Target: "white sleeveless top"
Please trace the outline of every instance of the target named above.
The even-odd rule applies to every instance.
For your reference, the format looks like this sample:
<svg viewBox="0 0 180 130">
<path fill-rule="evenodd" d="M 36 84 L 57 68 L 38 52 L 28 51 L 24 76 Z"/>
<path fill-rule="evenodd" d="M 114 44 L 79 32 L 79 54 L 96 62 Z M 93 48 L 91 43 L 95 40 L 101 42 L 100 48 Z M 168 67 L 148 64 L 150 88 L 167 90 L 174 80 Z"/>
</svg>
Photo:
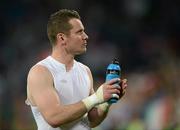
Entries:
<svg viewBox="0 0 180 130">
<path fill-rule="evenodd" d="M 37 63 L 39 65 L 45 66 L 51 73 L 53 77 L 54 82 L 54 86 L 57 91 L 58 94 L 61 101 L 64 105 L 72 104 L 76 103 L 85 98 L 89 96 L 90 92 L 90 80 L 86 67 L 81 63 L 74 60 L 74 64 L 72 68 L 69 72 L 66 72 L 66 68 L 65 65 L 59 62 L 50 56 L 47 57 L 47 58 Z M 37 125 L 38 129 L 39 130 L 90 130 L 89 123 L 87 117 L 87 113 L 84 117 L 73 122 L 58 128 L 54 128 L 52 127 L 46 122 L 36 106 L 31 105 L 31 109 Z"/>
</svg>

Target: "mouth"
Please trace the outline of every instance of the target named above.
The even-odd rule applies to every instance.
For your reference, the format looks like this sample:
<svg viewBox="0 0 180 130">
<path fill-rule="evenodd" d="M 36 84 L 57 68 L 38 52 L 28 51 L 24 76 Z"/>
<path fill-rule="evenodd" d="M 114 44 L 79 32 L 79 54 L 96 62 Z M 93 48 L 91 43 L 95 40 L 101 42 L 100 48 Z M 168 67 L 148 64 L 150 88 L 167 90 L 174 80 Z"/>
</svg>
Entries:
<svg viewBox="0 0 180 130">
<path fill-rule="evenodd" d="M 87 46 L 87 43 L 82 44 L 85 46 Z"/>
</svg>

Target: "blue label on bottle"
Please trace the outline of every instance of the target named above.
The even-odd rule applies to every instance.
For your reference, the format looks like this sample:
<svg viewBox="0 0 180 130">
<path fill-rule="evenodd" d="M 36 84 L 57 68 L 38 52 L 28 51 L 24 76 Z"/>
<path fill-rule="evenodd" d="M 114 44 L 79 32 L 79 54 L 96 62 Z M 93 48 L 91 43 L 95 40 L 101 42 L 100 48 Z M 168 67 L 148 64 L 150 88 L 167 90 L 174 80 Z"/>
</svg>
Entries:
<svg viewBox="0 0 180 130">
<path fill-rule="evenodd" d="M 115 78 L 120 78 L 120 73 L 121 69 L 119 65 L 117 64 L 109 64 L 109 66 L 107 68 L 106 81 L 108 81 Z M 115 103 L 119 100 L 116 98 L 111 98 L 108 102 L 110 104 Z M 119 84 L 118 82 L 117 84 Z"/>
</svg>

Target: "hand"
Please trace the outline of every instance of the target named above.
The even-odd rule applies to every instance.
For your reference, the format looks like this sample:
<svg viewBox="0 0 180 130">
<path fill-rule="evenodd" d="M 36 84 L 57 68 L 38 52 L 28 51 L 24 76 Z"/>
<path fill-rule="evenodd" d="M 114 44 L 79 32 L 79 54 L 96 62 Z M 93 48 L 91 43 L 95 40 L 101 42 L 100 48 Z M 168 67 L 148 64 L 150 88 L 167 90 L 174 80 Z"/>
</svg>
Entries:
<svg viewBox="0 0 180 130">
<path fill-rule="evenodd" d="M 113 84 L 114 84 L 120 81 L 120 79 L 116 78 L 117 79 L 113 79 L 101 85 L 94 94 L 82 100 L 82 101 L 85 105 L 88 111 L 93 107 L 99 104 L 103 103 L 107 101 L 113 97 L 118 98 L 119 100 L 120 91 L 119 86 L 118 88 L 113 86 Z"/>
<path fill-rule="evenodd" d="M 97 97 L 99 98 L 101 103 L 105 102 L 112 98 L 113 97 L 117 98 L 118 100 L 119 98 L 120 92 L 120 88 L 119 84 L 118 87 L 116 84 L 116 88 L 114 85 L 115 84 L 118 82 L 120 82 L 120 79 L 116 78 L 114 79 L 113 79 L 101 85 L 96 92 Z"/>
<path fill-rule="evenodd" d="M 120 81 L 119 86 L 118 84 L 114 84 L 113 87 L 115 87 L 119 89 L 120 93 L 119 94 L 118 93 L 119 97 L 118 99 L 122 98 L 122 97 L 125 93 L 127 85 L 127 79 L 124 79 Z M 112 104 L 107 102 L 106 102 L 104 103 L 103 103 L 98 106 L 102 111 L 107 112 L 108 112 L 109 108 Z"/>
</svg>

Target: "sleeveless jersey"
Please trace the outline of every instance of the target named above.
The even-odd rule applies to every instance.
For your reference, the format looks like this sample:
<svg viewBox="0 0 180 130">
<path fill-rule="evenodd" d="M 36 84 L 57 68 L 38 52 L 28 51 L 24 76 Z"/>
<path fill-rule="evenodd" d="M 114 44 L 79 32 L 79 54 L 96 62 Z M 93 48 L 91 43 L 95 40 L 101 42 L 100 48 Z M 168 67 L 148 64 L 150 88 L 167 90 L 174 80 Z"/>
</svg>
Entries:
<svg viewBox="0 0 180 130">
<path fill-rule="evenodd" d="M 72 104 L 76 103 L 85 98 L 89 96 L 90 92 L 90 80 L 86 67 L 81 63 L 74 60 L 74 63 L 72 69 L 66 73 L 66 69 L 65 65 L 59 62 L 50 56 L 48 56 L 48 57 L 41 61 L 37 63 L 37 65 L 41 65 L 46 67 L 51 73 L 53 77 L 54 85 L 55 88 L 58 94 L 61 101 L 64 105 Z M 51 127 L 45 120 L 40 112 L 36 106 L 31 105 L 31 109 L 37 125 L 38 129 L 39 130 L 90 130 L 89 123 L 87 118 L 87 114 L 83 117 L 70 123 L 60 127 L 56 128 Z"/>
</svg>

